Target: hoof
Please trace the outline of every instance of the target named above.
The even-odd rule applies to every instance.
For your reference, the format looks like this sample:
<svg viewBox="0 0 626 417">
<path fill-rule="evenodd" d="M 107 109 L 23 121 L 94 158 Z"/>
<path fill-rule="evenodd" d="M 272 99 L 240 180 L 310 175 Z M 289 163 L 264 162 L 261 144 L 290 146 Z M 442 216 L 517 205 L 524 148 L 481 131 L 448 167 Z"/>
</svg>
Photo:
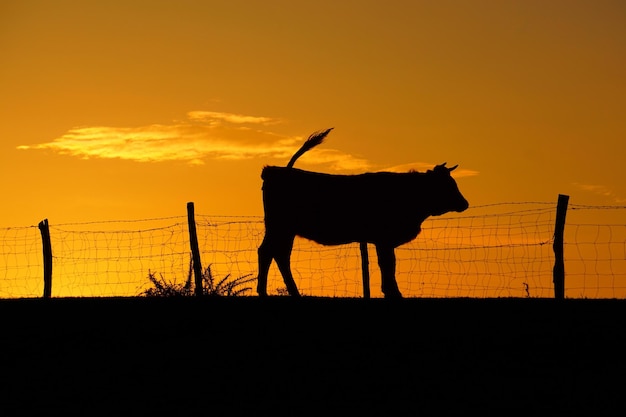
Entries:
<svg viewBox="0 0 626 417">
<path fill-rule="evenodd" d="M 393 292 L 385 293 L 384 296 L 385 299 L 401 299 L 403 298 L 402 294 L 398 291 L 399 292 Z"/>
</svg>

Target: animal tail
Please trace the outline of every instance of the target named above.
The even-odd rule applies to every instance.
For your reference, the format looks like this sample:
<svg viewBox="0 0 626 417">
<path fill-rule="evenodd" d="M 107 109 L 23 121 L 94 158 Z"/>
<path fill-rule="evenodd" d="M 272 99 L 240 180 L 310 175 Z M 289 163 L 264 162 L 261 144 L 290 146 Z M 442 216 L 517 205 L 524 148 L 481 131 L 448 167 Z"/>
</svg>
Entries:
<svg viewBox="0 0 626 417">
<path fill-rule="evenodd" d="M 325 138 L 328 134 L 333 128 L 330 128 L 323 131 L 318 131 L 313 133 L 309 137 L 304 143 L 300 149 L 294 154 L 287 165 L 287 168 L 292 168 L 297 159 L 306 152 L 316 146 L 322 143 Z"/>
</svg>

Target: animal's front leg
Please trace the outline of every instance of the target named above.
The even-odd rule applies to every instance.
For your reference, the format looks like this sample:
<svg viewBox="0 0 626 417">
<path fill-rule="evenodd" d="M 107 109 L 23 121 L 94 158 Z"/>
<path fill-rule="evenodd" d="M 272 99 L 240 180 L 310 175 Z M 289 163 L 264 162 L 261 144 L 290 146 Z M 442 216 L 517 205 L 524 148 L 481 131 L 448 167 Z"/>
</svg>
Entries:
<svg viewBox="0 0 626 417">
<path fill-rule="evenodd" d="M 396 279 L 395 277 L 396 263 L 395 255 L 393 246 L 378 245 L 377 243 L 376 248 L 379 266 L 381 271 L 382 291 L 386 299 L 387 298 L 402 298 L 402 296 L 397 285 Z"/>
</svg>

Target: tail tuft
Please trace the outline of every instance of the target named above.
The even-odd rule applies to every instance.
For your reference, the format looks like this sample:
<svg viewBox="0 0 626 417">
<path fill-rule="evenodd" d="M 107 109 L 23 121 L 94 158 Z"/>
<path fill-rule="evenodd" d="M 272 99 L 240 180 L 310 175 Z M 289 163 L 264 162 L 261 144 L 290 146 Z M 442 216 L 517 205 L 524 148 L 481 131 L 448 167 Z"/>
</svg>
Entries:
<svg viewBox="0 0 626 417">
<path fill-rule="evenodd" d="M 325 138 L 333 128 L 330 128 L 323 131 L 318 131 L 313 133 L 309 137 L 304 143 L 300 149 L 293 155 L 291 159 L 287 165 L 287 168 L 292 168 L 296 160 L 302 155 L 309 150 L 318 145 L 322 143 Z"/>
</svg>

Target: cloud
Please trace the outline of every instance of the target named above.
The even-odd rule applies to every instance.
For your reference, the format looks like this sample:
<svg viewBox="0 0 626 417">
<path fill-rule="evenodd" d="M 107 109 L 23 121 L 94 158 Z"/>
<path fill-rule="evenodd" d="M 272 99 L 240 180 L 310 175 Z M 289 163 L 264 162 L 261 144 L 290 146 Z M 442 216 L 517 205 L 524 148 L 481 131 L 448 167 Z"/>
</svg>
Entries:
<svg viewBox="0 0 626 417">
<path fill-rule="evenodd" d="M 190 120 L 199 121 L 207 121 L 214 124 L 220 121 L 224 121 L 236 124 L 269 124 L 278 122 L 277 120 L 268 117 L 248 116 L 243 115 L 219 112 L 203 111 L 192 111 L 187 114 Z"/>
<path fill-rule="evenodd" d="M 179 161 L 194 165 L 201 165 L 212 159 L 239 160 L 258 158 L 269 164 L 286 164 L 291 157 L 306 138 L 299 136 L 286 136 L 275 133 L 269 127 L 282 122 L 276 118 L 207 111 L 190 111 L 184 120 L 166 124 L 156 124 L 134 127 L 93 126 L 72 128 L 60 137 L 46 143 L 17 146 L 21 150 L 47 150 L 84 159 L 117 159 L 144 162 Z M 369 171 L 381 171 L 406 172 L 410 170 L 423 171 L 434 168 L 435 164 L 423 163 L 407 164 L 381 169 L 365 159 L 324 146 L 310 151 L 296 163 L 301 167 L 316 166 L 315 170 L 354 173 Z M 452 175 L 459 177 L 477 175 L 476 171 L 459 168 Z"/>
<path fill-rule="evenodd" d="M 612 195 L 612 191 L 607 187 L 602 185 L 596 185 L 586 184 L 574 183 L 574 185 L 581 189 L 585 191 L 591 192 L 605 196 L 610 196 Z"/>
<path fill-rule="evenodd" d="M 367 160 L 349 155 L 333 149 L 314 149 L 299 161 L 298 159 L 297 164 L 307 165 L 308 164 L 323 165 L 334 171 L 343 171 L 360 172 L 369 170 L 373 167 Z"/>
<path fill-rule="evenodd" d="M 607 198 L 612 200 L 617 203 L 622 203 L 626 202 L 626 199 L 620 197 L 614 192 L 612 188 L 604 185 L 591 184 L 577 183 L 573 183 L 574 186 L 584 191 L 600 195 Z"/>
<path fill-rule="evenodd" d="M 424 172 L 432 169 L 438 164 L 419 162 L 414 162 L 405 164 L 393 166 L 383 170 L 385 171 L 394 172 L 407 172 L 413 170 L 413 171 Z M 454 170 L 452 175 L 456 178 L 466 177 L 479 175 L 478 171 L 458 167 Z"/>
<path fill-rule="evenodd" d="M 21 150 L 48 150 L 64 155 L 68 155 L 85 159 L 95 158 L 128 160 L 140 162 L 181 161 L 196 165 L 203 164 L 210 159 L 220 159 L 237 160 L 259 158 L 267 160 L 280 159 L 286 163 L 306 137 L 291 137 L 279 135 L 266 129 L 266 126 L 281 123 L 275 118 L 206 111 L 193 111 L 188 113 L 185 120 L 169 124 L 157 124 L 135 127 L 114 127 L 106 126 L 74 127 L 60 137 L 49 142 L 33 145 L 23 145 L 16 147 Z M 314 149 L 298 162 L 304 165 L 319 164 L 327 166 L 332 170 L 340 171 L 351 170 L 362 170 L 369 167 L 368 161 L 331 149 Z"/>
</svg>

